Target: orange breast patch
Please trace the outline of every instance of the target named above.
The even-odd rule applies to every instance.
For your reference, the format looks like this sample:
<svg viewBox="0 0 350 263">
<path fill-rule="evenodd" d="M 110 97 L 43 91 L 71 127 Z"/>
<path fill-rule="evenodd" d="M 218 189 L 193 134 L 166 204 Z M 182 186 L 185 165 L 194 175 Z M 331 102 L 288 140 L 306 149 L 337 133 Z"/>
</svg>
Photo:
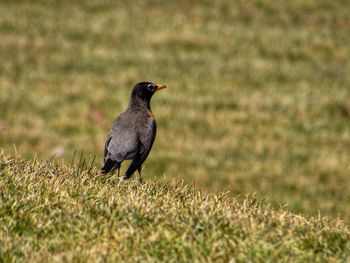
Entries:
<svg viewBox="0 0 350 263">
<path fill-rule="evenodd" d="M 147 114 L 148 118 L 153 118 L 153 113 L 150 111 L 148 111 Z"/>
</svg>

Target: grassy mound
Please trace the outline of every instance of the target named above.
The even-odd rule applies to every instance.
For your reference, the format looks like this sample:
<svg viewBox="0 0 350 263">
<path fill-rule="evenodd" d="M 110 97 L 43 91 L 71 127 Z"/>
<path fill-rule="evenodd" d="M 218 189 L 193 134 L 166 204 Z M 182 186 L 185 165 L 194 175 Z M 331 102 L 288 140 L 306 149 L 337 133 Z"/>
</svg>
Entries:
<svg viewBox="0 0 350 263">
<path fill-rule="evenodd" d="M 99 176 L 94 169 L 84 169 L 63 163 L 43 162 L 35 160 L 26 161 L 18 157 L 10 157 L 1 153 L 0 161 L 0 262 L 19 261 L 84 261 L 93 262 L 105 260 L 117 260 L 134 261 L 138 260 L 187 261 L 227 261 L 231 259 L 258 261 L 275 260 L 348 260 L 350 256 L 350 232 L 348 226 L 339 221 L 332 221 L 326 218 L 306 218 L 281 210 L 272 209 L 269 205 L 252 197 L 233 199 L 224 194 L 208 194 L 175 181 L 170 184 L 152 182 L 138 183 L 135 179 L 125 183 L 115 176 Z"/>
</svg>

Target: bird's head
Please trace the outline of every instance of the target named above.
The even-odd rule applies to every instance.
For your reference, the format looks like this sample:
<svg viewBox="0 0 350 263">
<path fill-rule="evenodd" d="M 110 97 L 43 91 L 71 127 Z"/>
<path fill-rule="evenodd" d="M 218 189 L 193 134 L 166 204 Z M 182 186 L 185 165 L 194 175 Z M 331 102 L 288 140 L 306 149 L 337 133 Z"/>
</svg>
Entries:
<svg viewBox="0 0 350 263">
<path fill-rule="evenodd" d="M 138 101 L 142 101 L 148 103 L 149 103 L 151 99 L 155 92 L 156 92 L 159 90 L 166 88 L 166 86 L 161 84 L 155 84 L 151 82 L 140 82 L 135 85 L 134 86 L 131 94 L 131 98 L 133 99 L 137 99 Z"/>
</svg>

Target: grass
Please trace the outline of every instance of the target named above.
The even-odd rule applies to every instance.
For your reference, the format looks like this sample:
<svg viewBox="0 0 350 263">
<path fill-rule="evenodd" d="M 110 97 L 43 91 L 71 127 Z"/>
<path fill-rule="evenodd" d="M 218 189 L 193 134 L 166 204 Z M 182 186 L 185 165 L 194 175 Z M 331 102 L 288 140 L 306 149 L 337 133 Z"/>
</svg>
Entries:
<svg viewBox="0 0 350 263">
<path fill-rule="evenodd" d="M 233 198 L 225 194 L 209 194 L 175 180 L 170 183 L 146 182 L 141 184 L 134 180 L 125 182 L 114 176 L 99 176 L 95 170 L 53 161 L 41 162 L 37 160 L 26 161 L 19 157 L 7 156 L 2 152 L 0 156 L 0 262 L 7 262 L 106 262 L 124 261 L 129 262 L 145 261 L 188 262 L 226 262 L 233 260 L 240 262 L 285 262 L 289 261 L 308 262 L 323 262 L 348 261 L 350 257 L 350 230 L 342 221 L 321 217 L 305 217 L 293 214 L 283 209 L 274 209 L 269 205 L 253 196 L 247 196 L 243 198 Z"/>
<path fill-rule="evenodd" d="M 152 102 L 152 108 L 158 123 L 158 132 L 154 147 L 145 165 L 144 176 L 150 186 L 154 179 L 161 184 L 177 179 L 211 193 L 229 192 L 231 197 L 255 193 L 257 200 L 266 199 L 274 209 L 287 206 L 289 211 L 307 216 L 328 216 L 350 222 L 350 186 L 348 182 L 350 171 L 350 58 L 350 6 L 347 1 L 280 0 L 228 1 L 141 1 L 15 1 L 0 1 L 0 146 L 7 154 L 14 155 L 14 146 L 25 159 L 47 160 L 54 155 L 70 163 L 75 152 L 84 152 L 87 159 L 96 156 L 95 167 L 101 167 L 104 141 L 113 118 L 126 108 L 132 84 L 140 80 L 150 80 L 166 84 L 170 87 L 156 95 Z"/>
</svg>

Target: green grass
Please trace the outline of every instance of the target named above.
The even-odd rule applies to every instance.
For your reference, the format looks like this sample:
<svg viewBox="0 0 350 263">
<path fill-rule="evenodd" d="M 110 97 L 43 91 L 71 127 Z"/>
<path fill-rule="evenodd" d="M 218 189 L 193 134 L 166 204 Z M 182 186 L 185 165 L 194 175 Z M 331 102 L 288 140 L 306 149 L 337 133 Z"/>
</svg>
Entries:
<svg viewBox="0 0 350 263">
<path fill-rule="evenodd" d="M 342 221 L 319 217 L 305 217 L 293 214 L 283 209 L 273 209 L 267 203 L 252 196 L 241 198 L 233 198 L 225 194 L 209 194 L 177 181 L 169 183 L 147 182 L 141 184 L 136 180 L 125 182 L 115 176 L 99 176 L 95 170 L 81 167 L 68 165 L 63 162 L 41 162 L 36 160 L 26 161 L 21 158 L 0 154 L 0 262 L 106 262 L 126 261 L 131 262 L 145 261 L 178 262 L 227 262 L 234 259 L 239 262 L 311 262 L 333 262 L 350 260 L 350 230 Z"/>
<path fill-rule="evenodd" d="M 126 108 L 132 84 L 141 80 L 149 80 L 166 84 L 170 87 L 156 95 L 151 104 L 158 123 L 158 132 L 154 147 L 145 165 L 144 176 L 150 185 L 155 180 L 162 184 L 177 179 L 211 193 L 229 191 L 231 197 L 255 193 L 258 200 L 265 198 L 275 208 L 287 206 L 290 211 L 308 216 L 329 216 L 350 222 L 350 73 L 350 6 L 347 1 L 305 0 L 204 1 L 84 1 L 0 1 L 0 147 L 8 154 L 15 153 L 14 146 L 24 158 L 30 160 L 35 156 L 40 160 L 50 159 L 53 154 L 70 163 L 75 152 L 84 152 L 87 159 L 96 155 L 95 167 L 101 166 L 104 141 L 113 118 Z"/>
</svg>

